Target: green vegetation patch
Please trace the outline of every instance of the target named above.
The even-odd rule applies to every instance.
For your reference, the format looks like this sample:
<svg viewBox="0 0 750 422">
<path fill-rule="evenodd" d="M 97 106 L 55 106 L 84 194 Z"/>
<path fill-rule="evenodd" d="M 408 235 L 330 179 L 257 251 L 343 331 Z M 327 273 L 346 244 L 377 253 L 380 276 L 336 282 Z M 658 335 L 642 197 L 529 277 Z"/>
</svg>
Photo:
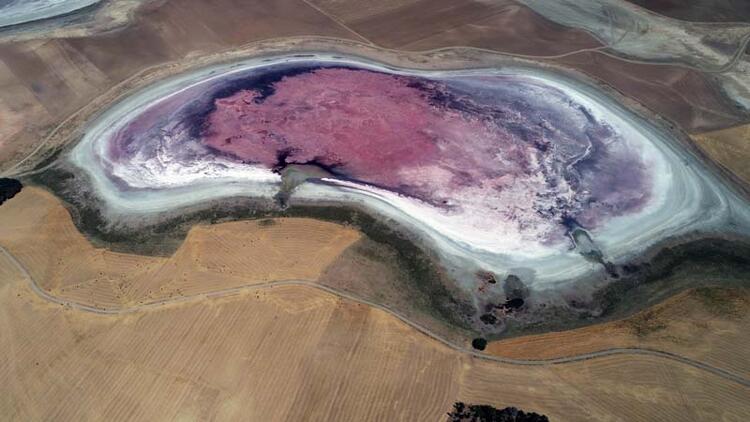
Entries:
<svg viewBox="0 0 750 422">
<path fill-rule="evenodd" d="M 746 313 L 749 304 L 747 290 L 743 289 L 720 288 L 714 287 L 700 287 L 691 291 L 690 295 L 701 302 L 708 312 L 716 316 L 734 318 L 740 317 Z"/>
</svg>

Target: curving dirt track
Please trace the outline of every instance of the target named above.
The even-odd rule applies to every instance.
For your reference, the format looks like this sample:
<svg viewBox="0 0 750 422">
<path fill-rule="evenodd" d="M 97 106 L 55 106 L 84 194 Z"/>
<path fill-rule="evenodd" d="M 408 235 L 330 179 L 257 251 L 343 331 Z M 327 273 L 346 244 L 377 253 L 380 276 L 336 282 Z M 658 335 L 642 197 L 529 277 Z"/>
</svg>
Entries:
<svg viewBox="0 0 750 422">
<path fill-rule="evenodd" d="M 529 366 L 565 364 L 618 355 L 643 355 L 667 359 L 709 372 L 742 385 L 750 387 L 750 380 L 726 370 L 673 353 L 643 348 L 611 348 L 573 355 L 543 359 L 514 359 L 480 353 L 453 343 L 436 333 L 377 303 L 363 299 L 339 290 L 312 282 L 296 280 L 273 281 L 211 291 L 204 294 L 186 295 L 175 298 L 161 299 L 120 309 L 107 309 L 94 307 L 83 303 L 58 298 L 43 291 L 24 267 L 4 248 L 0 246 L 0 251 L 26 277 L 32 290 L 42 298 L 52 303 L 76 310 L 105 315 L 117 315 L 142 312 L 148 310 L 174 304 L 236 295 L 248 290 L 257 292 L 263 289 L 286 286 L 302 286 L 315 288 L 351 301 L 385 311 L 418 331 L 458 352 L 468 354 L 477 358 L 513 365 Z"/>
<path fill-rule="evenodd" d="M 283 279 L 285 275 L 277 275 L 276 281 L 264 281 L 264 273 L 244 274 L 244 284 L 236 284 L 233 278 L 223 279 L 214 274 L 215 282 L 205 284 L 196 292 L 181 293 L 177 296 L 169 295 L 116 305 L 108 304 L 105 308 L 85 295 L 66 295 L 66 290 L 57 290 L 55 294 L 50 293 L 53 289 L 48 280 L 56 271 L 31 271 L 25 267 L 30 263 L 37 265 L 44 260 L 54 262 L 60 260 L 53 255 L 60 252 L 60 247 L 37 248 L 33 251 L 23 253 L 23 245 L 34 244 L 23 237 L 46 232 L 44 228 L 38 229 L 39 225 L 32 220 L 25 226 L 24 220 L 15 219 L 14 215 L 24 214 L 23 209 L 34 209 L 54 227 L 53 231 L 59 235 L 58 244 L 72 243 L 79 252 L 93 248 L 81 237 L 79 241 L 70 240 L 81 236 L 75 230 L 65 210 L 48 194 L 33 188 L 27 188 L 22 194 L 10 201 L 0 209 L 0 213 L 7 224 L 3 229 L 5 233 L 1 242 L 0 251 L 4 263 L 3 278 L 13 288 L 5 286 L 4 292 L 13 291 L 26 308 L 17 311 L 9 308 L 8 312 L 31 312 L 39 315 L 39 309 L 54 309 L 74 319 L 85 321 L 77 330 L 85 331 L 98 324 L 105 322 L 116 325 L 146 318 L 152 320 L 165 312 L 176 312 L 181 315 L 184 309 L 193 309 L 195 313 L 204 308 L 213 309 L 217 312 L 227 300 L 240 307 L 243 302 L 255 310 L 256 304 L 247 302 L 264 298 L 294 314 L 301 314 L 321 307 L 319 301 L 326 303 L 344 303 L 356 309 L 372 309 L 366 314 L 380 313 L 397 324 L 401 324 L 400 332 L 410 332 L 409 338 L 423 347 L 427 344 L 442 349 L 452 356 L 449 361 L 464 361 L 469 358 L 471 362 L 485 361 L 503 368 L 510 366 L 526 367 L 528 371 L 538 371 L 532 368 L 547 368 L 543 370 L 557 372 L 556 367 L 562 366 L 591 365 L 595 367 L 612 365 L 612 359 L 627 366 L 640 365 L 663 367 L 670 366 L 670 375 L 664 381 L 664 386 L 671 386 L 674 381 L 670 377 L 674 376 L 674 370 L 678 373 L 694 371 L 690 376 L 704 381 L 708 379 L 721 379 L 735 385 L 741 390 L 750 387 L 750 381 L 743 375 L 744 371 L 738 372 L 736 368 L 729 370 L 667 350 L 658 350 L 641 347 L 610 347 L 565 355 L 565 347 L 560 347 L 560 340 L 553 340 L 557 345 L 540 343 L 532 338 L 527 341 L 523 338 L 509 342 L 527 343 L 540 351 L 555 349 L 559 350 L 557 355 L 531 358 L 524 357 L 534 355 L 534 350 L 511 356 L 504 356 L 497 350 L 489 349 L 494 355 L 481 353 L 468 349 L 465 345 L 458 344 L 380 304 L 359 298 L 349 293 L 319 284 L 315 277 L 311 277 L 308 281 Z M 223 226 L 228 226 L 236 233 L 252 233 L 252 227 L 245 225 L 240 229 L 237 223 L 226 223 L 200 229 L 209 231 L 220 234 Z M 221 243 L 231 242 L 231 238 L 204 236 L 202 242 L 209 242 L 207 249 L 227 250 L 232 248 L 222 247 Z M 124 256 L 119 258 L 123 263 L 118 268 L 126 273 L 141 261 L 154 258 L 132 256 L 129 260 Z M 369 335 L 369 331 L 360 332 L 361 327 L 349 327 L 348 331 L 339 331 L 337 343 L 350 336 L 360 337 Z M 266 232 L 268 237 L 274 239 L 282 239 L 286 236 L 283 231 Z M 63 213 L 62 219 L 66 224 L 55 223 L 56 218 L 52 217 L 55 209 Z M 157 341 L 149 334 L 137 334 L 139 341 Z M 28 321 L 20 320 L 15 317 L 7 319 L 7 324 L 28 324 Z M 229 341 L 232 335 L 211 340 L 217 345 Z M 96 292 L 96 282 L 84 283 L 89 291 Z M 7 248 L 21 252 L 24 258 L 18 260 Z M 180 266 L 189 262 L 182 259 L 173 271 L 180 272 Z M 336 355 L 344 351 L 335 347 L 328 352 Z M 705 404 L 701 403 L 695 411 L 702 412 L 706 410 Z M 340 234 L 344 234 L 350 239 L 356 239 L 344 229 Z M 300 254 L 291 254 L 291 258 L 285 258 L 290 263 Z M 85 273 L 73 273 L 83 280 L 87 277 Z M 447 385 L 453 382 L 449 377 L 440 382 Z M 209 273 L 198 274 L 208 280 L 212 278 Z M 400 338 L 388 344 L 392 347 L 401 342 Z M 46 280 L 40 284 L 32 273 Z M 486 390 L 476 390 L 474 394 L 485 395 Z M 27 205 L 34 201 L 35 207 L 19 207 L 19 205 Z M 283 331 L 286 323 L 279 323 L 278 329 Z M 89 355 L 77 355 L 79 359 L 89 359 Z M 254 318 L 269 318 L 262 313 Z M 390 348 L 380 352 L 388 356 Z M 608 412 L 613 411 L 606 406 L 601 411 Z M 7 336 L 8 341 L 14 342 L 14 336 Z M 280 297 L 275 293 L 279 291 L 285 292 Z M 295 347 L 305 347 L 294 341 Z M 720 403 L 728 398 L 721 398 L 715 403 Z M 489 372 L 499 370 L 492 366 Z M 126 336 L 135 336 L 136 332 L 132 332 Z M 69 411 L 76 412 L 82 411 L 76 408 Z M 174 255 L 181 254 L 182 247 Z M 571 339 L 576 339 L 575 334 L 571 334 Z M 337 226 L 329 229 L 341 230 Z M 86 318 L 85 314 L 96 314 Z M 108 254 L 101 250 L 98 254 Z M 296 332 L 295 336 L 305 336 Z M 615 363 L 615 368 L 619 368 L 619 363 Z M 12 395 L 18 392 L 7 391 Z M 188 238 L 197 236 L 192 233 Z M 184 317 L 175 317 L 177 321 Z M 692 368 L 688 370 L 675 368 Z M 352 412 L 366 411 L 360 409 Z M 289 321 L 290 326 L 296 324 Z M 33 226 L 38 228 L 30 231 Z M 140 325 L 141 329 L 148 326 Z M 487 375 L 482 371 L 481 376 Z M 505 373 L 497 376 L 504 377 Z M 186 244 L 192 242 L 187 239 Z M 33 354 L 28 356 L 36 358 Z M 160 258 L 166 260 L 170 258 Z"/>
<path fill-rule="evenodd" d="M 614 56 L 606 51 L 606 46 L 584 31 L 555 24 L 512 1 L 485 2 L 472 0 L 447 1 L 425 7 L 425 1 L 375 2 L 360 0 L 354 2 L 285 0 L 280 2 L 244 2 L 240 5 L 224 0 L 210 4 L 194 0 L 171 0 L 144 6 L 135 13 L 130 24 L 117 30 L 77 37 L 61 36 L 21 41 L 0 38 L 0 107 L 4 104 L 9 115 L 19 116 L 12 130 L 0 137 L 0 167 L 9 173 L 9 168 L 34 151 L 68 116 L 145 69 L 194 60 L 205 55 L 241 49 L 254 42 L 275 39 L 315 36 L 330 37 L 332 46 L 343 40 L 361 42 L 374 46 L 427 53 L 449 47 L 475 48 L 506 54 L 555 61 L 582 71 L 616 88 L 692 132 L 719 129 L 745 122 L 748 118 L 733 107 L 706 73 L 674 63 L 651 63 Z M 728 70 L 744 49 L 736 48 L 731 61 L 722 66 L 722 71 Z"/>
<path fill-rule="evenodd" d="M 31 291 L 24 274 L 2 253 L 0 296 L 4 316 L 0 331 L 13 365 L 0 366 L 5 382 L 0 409 L 12 418 L 26 420 L 99 418 L 136 419 L 144 417 L 173 418 L 248 417 L 295 420 L 303 414 L 309 417 L 356 419 L 437 419 L 456 399 L 533 408 L 559 420 L 599 420 L 609 418 L 628 420 L 670 419 L 689 413 L 693 420 L 711 420 L 716 414 L 730 420 L 746 413 L 747 383 L 725 378 L 725 374 L 708 370 L 699 363 L 652 351 L 614 350 L 545 362 L 505 361 L 459 350 L 427 336 L 383 310 L 304 285 L 277 285 L 226 292 L 226 296 L 191 302 L 163 304 L 120 315 L 96 315 L 48 302 Z"/>
<path fill-rule="evenodd" d="M 22 261 L 33 277 L 41 282 L 40 288 L 66 300 L 84 302 L 98 309 L 118 309 L 153 301 L 247 285 L 249 279 L 259 283 L 277 280 L 294 279 L 316 281 L 328 265 L 348 247 L 360 238 L 360 234 L 351 228 L 311 219 L 284 219 L 230 222 L 218 225 L 196 225 L 176 252 L 168 257 L 153 257 L 114 252 L 93 246 L 74 226 L 67 210 L 48 192 L 34 188 L 28 188 L 21 192 L 19 201 L 9 202 L 0 210 L 5 223 L 0 229 L 1 243 Z"/>
<path fill-rule="evenodd" d="M 364 284 L 377 293 L 385 277 L 377 266 L 353 289 L 345 282 L 359 267 L 337 268 L 337 284 L 324 284 L 330 270 L 363 239 L 353 228 L 302 219 L 228 223 L 196 227 L 174 256 L 145 257 L 96 248 L 75 229 L 66 210 L 50 194 L 29 188 L 0 208 L 0 378 L 0 419 L 17 420 L 322 420 L 440 420 L 456 400 L 516 407 L 545 414 L 555 421 L 746 420 L 750 414 L 747 305 L 742 302 L 737 313 L 714 315 L 692 292 L 628 319 L 601 326 L 491 343 L 483 354 L 427 324 L 351 292 Z M 507 54 L 573 68 L 605 83 L 694 135 L 696 143 L 741 183 L 747 183 L 745 137 L 748 117 L 726 98 L 712 74 L 678 63 L 655 63 L 614 55 L 599 39 L 584 31 L 555 24 L 514 1 L 436 0 L 329 0 L 237 1 L 166 0 L 140 8 L 129 25 L 111 31 L 0 38 L 0 168 L 8 175 L 31 169 L 51 150 L 75 138 L 80 123 L 98 108 L 145 82 L 190 66 L 250 53 L 306 47 L 301 40 L 406 55 L 427 62 L 457 54 Z M 731 73 L 744 55 L 750 36 L 746 35 L 729 60 L 713 70 Z M 731 2 L 708 0 L 700 4 L 723 5 Z"/>
</svg>

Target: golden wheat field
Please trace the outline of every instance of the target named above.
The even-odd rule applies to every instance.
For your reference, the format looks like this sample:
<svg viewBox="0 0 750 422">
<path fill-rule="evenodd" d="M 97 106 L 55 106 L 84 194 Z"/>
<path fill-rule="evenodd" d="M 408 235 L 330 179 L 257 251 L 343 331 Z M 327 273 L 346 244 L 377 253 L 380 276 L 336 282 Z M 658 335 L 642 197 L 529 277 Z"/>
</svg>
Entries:
<svg viewBox="0 0 750 422">
<path fill-rule="evenodd" d="M 741 421 L 750 410 L 747 387 L 684 364 L 652 356 L 609 356 L 572 363 L 536 366 L 514 365 L 485 360 L 449 347 L 411 327 L 389 313 L 309 286 L 260 286 L 188 302 L 175 301 L 119 314 L 98 314 L 47 301 L 30 288 L 30 279 L 5 255 L 0 255 L 0 346 L 5 352 L 0 374 L 5 381 L 0 388 L 0 413 L 11 420 L 205 420 L 209 419 L 316 420 L 439 420 L 456 400 L 535 409 L 558 421 L 605 420 L 678 420 L 686 414 L 693 420 Z M 145 299 L 170 298 L 167 288 L 182 289 L 179 294 L 205 293 L 238 285 L 288 278 L 313 279 L 360 235 L 351 228 L 309 220 L 279 219 L 272 225 L 250 221 L 195 227 L 173 257 L 155 258 L 97 250 L 75 229 L 65 208 L 46 191 L 29 188 L 0 208 L 0 217 L 5 223 L 0 242 L 53 296 L 112 309 L 136 306 Z M 690 331 L 682 341 L 656 339 L 626 342 L 629 320 L 614 325 L 494 343 L 489 350 L 494 354 L 527 358 L 558 356 L 632 343 L 687 352 L 696 332 Z M 705 310 L 694 313 L 696 299 L 685 295 L 655 311 L 670 324 L 707 324 L 713 332 L 709 346 L 692 354 L 738 372 L 745 371 L 746 313 L 709 320 Z M 112 299 L 114 279 L 131 288 L 130 301 Z M 304 248 L 316 250 L 314 261 L 305 261 Z M 143 297 L 144 284 L 162 295 Z M 679 337 L 680 329 L 667 332 Z M 64 280 L 53 274 L 69 274 Z"/>
<path fill-rule="evenodd" d="M 750 159 L 750 125 L 742 125 L 735 127 L 693 135 L 692 137 L 699 147 L 712 159 L 727 169 L 739 178 L 743 183 L 750 183 L 750 168 L 747 164 Z"/>
<path fill-rule="evenodd" d="M 515 358 L 540 359 L 574 355 L 610 348 L 637 347 L 672 352 L 739 373 L 745 376 L 750 375 L 750 352 L 747 346 L 750 338 L 750 293 L 745 289 L 702 288 L 686 291 L 626 319 L 573 330 L 527 336 L 490 343 L 486 352 L 496 355 Z"/>
<path fill-rule="evenodd" d="M 739 0 L 105 0 L 64 15 L 11 25 L 2 24 L 6 7 L 95 0 L 0 0 L 0 421 L 449 421 L 448 412 L 458 402 L 541 413 L 553 422 L 750 421 L 750 260 L 737 251 L 750 250 L 749 229 L 738 216 L 750 197 L 750 9 Z M 705 198 L 725 187 L 743 201 L 720 218 L 711 213 L 684 222 L 692 230 L 668 238 L 670 222 L 652 230 L 664 230 L 652 248 L 624 259 L 587 223 L 537 207 L 538 194 L 529 188 L 544 183 L 563 193 L 589 170 L 575 166 L 597 152 L 591 137 L 627 132 L 606 124 L 609 113 L 586 113 L 557 125 L 557 103 L 540 110 L 523 96 L 510 117 L 492 103 L 505 100 L 486 84 L 508 68 L 546 87 L 545 73 L 580 84 L 584 98 L 590 89 L 671 139 L 692 159 L 675 162 L 697 167 L 719 182 Z M 442 249 L 405 223 L 431 215 L 407 211 L 403 222 L 366 202 L 294 202 L 303 183 L 372 182 L 372 187 L 410 197 L 405 191 L 420 174 L 448 175 L 452 170 L 477 170 L 482 178 L 464 178 L 462 173 L 425 180 L 424 189 L 435 191 L 502 178 L 504 187 L 526 180 L 515 170 L 547 157 L 548 142 L 561 133 L 590 147 L 566 149 L 566 143 L 549 143 L 565 163 L 564 187 L 546 174 L 535 174 L 532 185 L 518 185 L 519 196 L 501 193 L 500 201 L 519 207 L 500 219 L 524 225 L 523 214 L 563 221 L 572 252 L 603 265 L 608 274 L 536 291 L 540 269 L 519 260 L 519 268 L 485 271 L 485 255 L 477 255 L 457 266 L 450 266 L 453 248 Z M 262 140 L 270 145 L 298 136 L 351 139 L 346 146 L 369 164 L 382 132 L 393 132 L 399 138 L 393 154 L 381 156 L 415 163 L 364 174 L 393 172 L 397 183 L 380 184 L 347 174 L 346 153 L 294 159 L 294 147 L 268 151 L 268 177 L 279 177 L 283 186 L 271 204 L 274 215 L 303 215 L 311 218 L 234 219 L 235 212 L 255 198 L 217 198 L 178 208 L 168 194 L 161 203 L 175 205 L 107 214 L 107 198 L 175 187 L 181 194 L 203 199 L 200 183 L 213 167 L 192 167 L 191 144 L 213 151 L 212 136 L 229 144 Z M 290 132 L 263 129 L 246 114 L 259 112 L 229 100 L 241 91 L 257 91 L 260 102 L 288 77 L 294 88 L 296 66 L 281 66 L 281 60 L 313 64 L 321 57 L 346 70 L 349 56 L 404 81 L 430 71 L 429 84 L 452 79 L 441 72 L 459 70 L 479 77 L 455 80 L 457 99 L 420 93 L 459 141 L 428 167 L 413 132 L 439 147 L 444 127 L 399 126 L 398 116 L 427 122 L 428 113 L 396 89 L 393 110 L 387 101 L 356 101 L 391 85 L 352 79 L 351 86 L 366 88 L 318 102 L 340 85 L 301 88 L 276 106 Z M 164 141 L 185 142 L 152 166 L 132 166 L 132 173 L 164 176 L 165 185 L 130 185 L 106 167 L 122 160 L 138 164 L 136 148 L 148 156 Z M 461 150 L 481 127 L 476 138 L 488 137 L 502 126 L 525 154 Z M 619 152 L 593 166 L 603 182 L 627 184 L 628 169 L 614 174 Z M 485 190 L 467 190 L 466 198 L 421 203 L 448 214 L 470 204 Z M 224 69 L 244 76 L 242 62 L 270 62 L 280 73 L 248 72 L 242 79 L 224 79 Z M 87 159 L 73 160 L 87 137 L 112 142 Z M 109 197 L 88 166 L 98 166 L 117 190 Z M 633 140 L 634 164 L 658 169 Z M 627 188 L 635 209 L 651 185 Z M 315 124 L 294 130 L 303 111 L 315 110 Z M 600 211 L 610 205 L 590 201 L 587 193 L 573 199 Z M 462 241 L 454 226 L 445 232 L 446 245 Z M 600 130 L 580 130 L 585 121 L 602 120 Z M 468 155 L 471 164 L 451 165 L 450 156 Z M 230 156 L 232 165 L 257 164 L 257 160 Z M 190 75 L 217 74 L 215 81 L 192 81 Z M 267 208 L 241 210 L 242 215 L 261 215 Z M 509 161 L 498 167 L 484 167 L 484 160 Z M 352 128 L 363 128 L 354 139 L 343 136 Z M 216 127 L 238 132 L 218 138 Z M 491 220 L 481 230 L 493 230 L 499 221 Z M 550 327 L 582 327 L 549 333 Z"/>
<path fill-rule="evenodd" d="M 478 359 L 451 349 L 418 332 L 387 313 L 305 286 L 260 288 L 228 297 L 172 305 L 124 315 L 96 315 L 45 302 L 29 290 L 26 279 L 2 256 L 0 344 L 6 353 L 0 371 L 5 381 L 0 388 L 0 413 L 9 419 L 22 420 L 207 420 L 211 419 L 314 420 L 439 420 L 455 400 L 503 405 L 509 403 L 542 412 L 557 421 L 606 420 L 678 420 L 689 414 L 691 420 L 741 421 L 750 409 L 746 387 L 680 364 L 653 357 L 608 357 L 570 364 L 537 367 L 513 366 Z"/>
<path fill-rule="evenodd" d="M 75 227 L 67 210 L 52 194 L 40 189 L 28 188 L 0 209 L 0 218 L 4 223 L 0 229 L 0 244 L 16 257 L 42 289 L 57 297 L 106 309 L 117 309 L 174 297 L 189 296 L 265 282 L 285 280 L 315 281 L 326 267 L 344 250 L 361 236 L 354 229 L 310 219 L 283 219 L 229 222 L 216 225 L 199 225 L 193 227 L 179 249 L 169 257 L 152 257 L 113 252 L 102 248 L 95 248 Z"/>
</svg>

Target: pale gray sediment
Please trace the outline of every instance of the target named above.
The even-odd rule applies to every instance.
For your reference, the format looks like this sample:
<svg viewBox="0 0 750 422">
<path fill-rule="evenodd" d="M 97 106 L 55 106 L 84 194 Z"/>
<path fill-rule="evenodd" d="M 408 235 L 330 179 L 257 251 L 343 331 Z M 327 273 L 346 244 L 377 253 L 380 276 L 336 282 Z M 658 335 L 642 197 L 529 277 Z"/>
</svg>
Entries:
<svg viewBox="0 0 750 422">
<path fill-rule="evenodd" d="M 64 16 L 87 8 L 97 4 L 103 0 L 0 0 L 0 29 Z"/>
</svg>

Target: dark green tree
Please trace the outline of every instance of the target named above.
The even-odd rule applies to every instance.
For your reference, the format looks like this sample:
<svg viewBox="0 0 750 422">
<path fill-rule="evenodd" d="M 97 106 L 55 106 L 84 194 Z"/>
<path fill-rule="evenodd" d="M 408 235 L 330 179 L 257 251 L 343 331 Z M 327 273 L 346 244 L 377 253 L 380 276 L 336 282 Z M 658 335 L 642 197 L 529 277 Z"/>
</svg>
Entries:
<svg viewBox="0 0 750 422">
<path fill-rule="evenodd" d="M 449 421 L 454 422 L 550 422 L 546 416 L 531 412 L 527 413 L 514 407 L 507 407 L 503 409 L 498 409 L 488 405 L 467 405 L 462 402 L 455 402 L 452 411 L 448 413 Z"/>
</svg>

